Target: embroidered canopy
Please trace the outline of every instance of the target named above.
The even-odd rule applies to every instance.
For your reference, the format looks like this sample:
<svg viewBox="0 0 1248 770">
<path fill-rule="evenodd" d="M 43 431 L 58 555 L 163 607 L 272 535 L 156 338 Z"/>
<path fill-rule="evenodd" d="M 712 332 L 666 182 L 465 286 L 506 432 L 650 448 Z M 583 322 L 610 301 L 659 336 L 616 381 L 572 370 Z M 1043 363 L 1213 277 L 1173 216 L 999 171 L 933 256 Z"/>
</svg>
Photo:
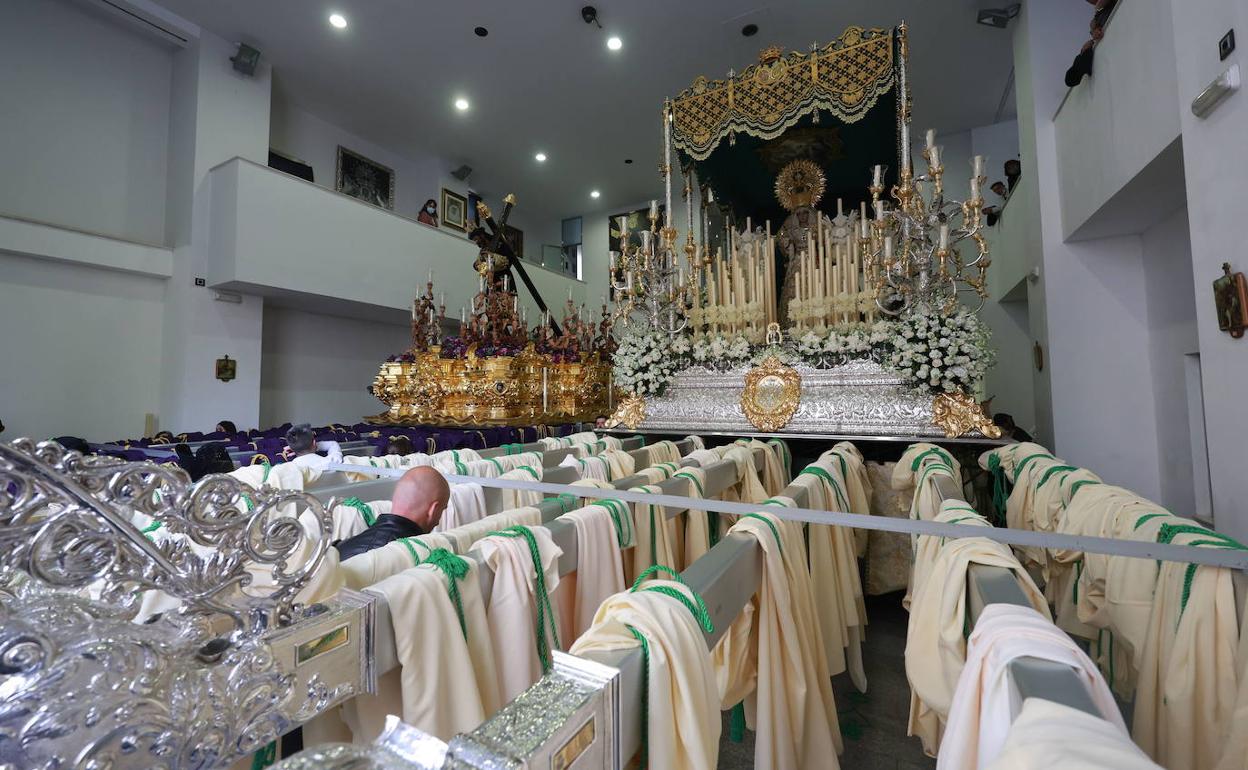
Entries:
<svg viewBox="0 0 1248 770">
<path fill-rule="evenodd" d="M 759 62 L 721 81 L 700 77 L 672 100 L 672 142 L 679 153 L 682 167 L 694 166 L 699 182 L 713 190 L 715 201 L 742 225 L 747 215 L 759 224 L 770 219 L 774 230 L 787 214 L 773 195 L 777 174 L 794 159 L 807 159 L 819 166 L 827 178 L 827 189 L 819 208 L 835 216 L 838 198 L 850 209 L 866 198 L 871 168 L 876 163 L 886 166 L 886 185 L 895 182 L 901 113 L 898 95 L 898 65 L 904 58 L 904 30 L 849 28 L 830 44 L 807 51 L 785 53 L 774 47 L 762 51 Z"/>
</svg>

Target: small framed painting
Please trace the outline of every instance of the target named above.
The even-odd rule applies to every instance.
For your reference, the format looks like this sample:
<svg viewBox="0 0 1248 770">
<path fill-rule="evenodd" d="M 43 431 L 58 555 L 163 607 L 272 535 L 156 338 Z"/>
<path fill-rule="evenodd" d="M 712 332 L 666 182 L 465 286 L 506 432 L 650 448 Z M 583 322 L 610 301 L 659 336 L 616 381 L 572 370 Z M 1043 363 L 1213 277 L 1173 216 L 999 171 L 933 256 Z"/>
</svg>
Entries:
<svg viewBox="0 0 1248 770">
<path fill-rule="evenodd" d="M 335 182 L 335 190 L 384 209 L 393 210 L 395 197 L 395 178 L 394 171 L 388 167 L 375 162 L 344 147 L 338 145 Z"/>
<path fill-rule="evenodd" d="M 443 187 L 441 192 L 442 202 L 442 224 L 447 227 L 464 233 L 467 228 L 467 201 L 465 197 Z"/>
</svg>

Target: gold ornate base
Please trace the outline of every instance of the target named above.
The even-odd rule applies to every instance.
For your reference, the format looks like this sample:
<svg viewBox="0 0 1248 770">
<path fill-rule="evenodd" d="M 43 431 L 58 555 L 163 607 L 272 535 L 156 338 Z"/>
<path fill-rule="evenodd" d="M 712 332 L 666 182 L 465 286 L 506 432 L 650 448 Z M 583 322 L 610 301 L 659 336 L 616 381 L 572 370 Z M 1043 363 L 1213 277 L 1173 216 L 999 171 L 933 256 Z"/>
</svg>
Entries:
<svg viewBox="0 0 1248 770">
<path fill-rule="evenodd" d="M 1000 438 L 1002 434 L 1000 427 L 996 426 L 984 412 L 980 404 L 972 395 L 962 392 L 956 393 L 941 393 L 934 397 L 932 405 L 932 423 L 943 430 L 947 438 L 955 438 L 966 434 L 977 429 L 985 436 L 993 439 Z"/>
<path fill-rule="evenodd" d="M 610 366 L 594 358 L 580 363 L 554 363 L 549 357 L 535 353 L 531 345 L 518 355 L 478 358 L 471 349 L 464 359 L 442 359 L 438 347 L 417 355 L 413 362 L 383 362 L 371 390 L 389 409 L 384 413 L 365 418 L 368 423 L 388 425 L 487 426 L 512 426 L 551 422 L 588 421 L 608 414 L 613 400 L 610 396 Z"/>
</svg>

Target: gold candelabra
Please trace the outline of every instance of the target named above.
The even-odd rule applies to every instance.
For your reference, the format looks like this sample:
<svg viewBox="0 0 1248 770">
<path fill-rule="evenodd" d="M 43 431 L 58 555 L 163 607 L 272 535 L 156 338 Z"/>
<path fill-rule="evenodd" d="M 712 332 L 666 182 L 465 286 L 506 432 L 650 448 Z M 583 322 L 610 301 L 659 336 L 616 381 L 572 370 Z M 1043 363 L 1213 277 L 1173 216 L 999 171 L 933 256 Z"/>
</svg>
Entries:
<svg viewBox="0 0 1248 770">
<path fill-rule="evenodd" d="M 991 262 L 981 220 L 984 156 L 974 156 L 969 197 L 962 202 L 944 197 L 944 168 L 934 130 L 928 130 L 923 154 L 928 173 L 916 177 L 911 167 L 910 110 L 906 65 L 907 41 L 903 24 L 900 40 L 903 47 L 899 70 L 899 88 L 902 100 L 901 141 L 901 166 L 898 183 L 890 190 L 891 205 L 884 199 L 883 166 L 875 165 L 870 189 L 874 219 L 868 222 L 865 202 L 861 213 L 859 238 L 867 278 L 874 292 L 875 304 L 887 315 L 897 315 L 908 308 L 922 305 L 948 313 L 958 305 L 960 292 L 971 291 L 980 299 L 977 311 L 987 299 L 987 271 Z M 957 244 L 970 240 L 975 246 L 975 257 L 966 260 Z"/>
<path fill-rule="evenodd" d="M 664 153 L 659 169 L 665 187 L 666 207 L 661 228 L 657 199 L 650 202 L 649 216 L 650 228 L 638 234 L 641 243 L 634 245 L 625 219 L 620 237 L 620 250 L 610 253 L 610 282 L 615 294 L 615 322 L 627 331 L 678 334 L 686 328 L 689 322 L 687 313 L 699 288 L 701 268 L 709 259 L 705 254 L 700 261 L 694 237 L 691 178 L 686 174 L 684 188 L 688 217 L 687 233 L 683 250 L 677 247 L 678 232 L 672 223 L 671 168 L 671 103 L 665 100 L 663 111 Z M 688 272 L 680 263 L 679 250 L 684 252 Z"/>
</svg>

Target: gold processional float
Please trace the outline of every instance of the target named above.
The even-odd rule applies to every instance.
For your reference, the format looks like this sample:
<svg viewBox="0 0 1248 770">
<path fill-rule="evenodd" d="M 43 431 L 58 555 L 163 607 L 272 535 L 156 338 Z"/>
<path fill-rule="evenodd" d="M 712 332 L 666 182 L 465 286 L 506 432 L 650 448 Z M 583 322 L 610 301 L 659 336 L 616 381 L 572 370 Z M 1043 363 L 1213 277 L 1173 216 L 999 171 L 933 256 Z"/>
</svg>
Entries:
<svg viewBox="0 0 1248 770">
<path fill-rule="evenodd" d="M 412 349 L 383 365 L 371 389 L 390 409 L 371 421 L 390 424 L 491 425 L 591 419 L 611 413 L 608 425 L 658 432 L 772 433 L 872 437 L 1000 437 L 975 395 L 993 358 L 985 327 L 975 314 L 987 298 L 988 248 L 982 233 L 983 157 L 974 158 L 966 200 L 946 198 L 941 148 L 927 131 L 922 174 L 912 167 L 906 27 L 893 29 L 848 28 L 837 40 L 804 53 L 765 49 L 758 63 L 718 81 L 701 77 L 662 108 L 664 208 L 651 201 L 648 228 L 629 233 L 627 218 L 619 223 L 619 248 L 610 252 L 611 313 L 605 305 L 596 324 L 569 300 L 560 325 L 544 313 L 541 325 L 529 331 L 508 276 L 513 265 L 527 278 L 486 207 L 477 204 L 496 236 L 477 261 L 481 289 L 462 316 L 459 336 L 441 337 L 446 306 L 434 307 L 432 279 L 413 303 Z M 673 222 L 673 149 L 684 179 L 685 229 L 683 240 Z M 695 223 L 694 190 L 700 195 L 700 222 Z M 509 195 L 502 221 L 515 202 Z"/>
</svg>

